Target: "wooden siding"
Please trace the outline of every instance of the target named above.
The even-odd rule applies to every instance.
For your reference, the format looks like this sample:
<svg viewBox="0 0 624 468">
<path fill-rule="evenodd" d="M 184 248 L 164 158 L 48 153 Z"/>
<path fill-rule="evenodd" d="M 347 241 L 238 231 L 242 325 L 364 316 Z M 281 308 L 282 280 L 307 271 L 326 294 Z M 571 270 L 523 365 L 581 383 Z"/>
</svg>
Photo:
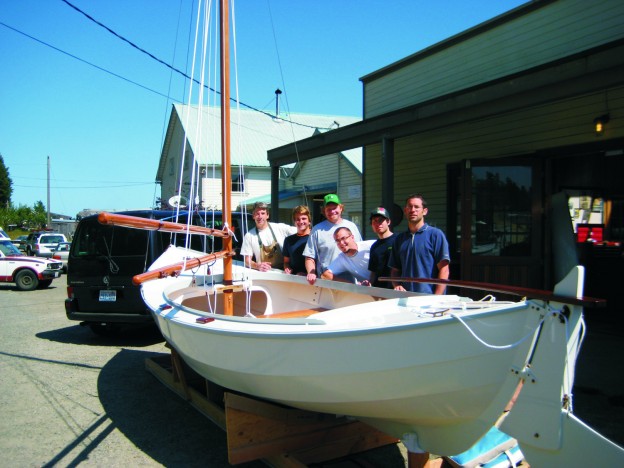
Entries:
<svg viewBox="0 0 624 468">
<path fill-rule="evenodd" d="M 620 0 L 608 0 L 597 2 L 588 2 L 584 0 L 561 0 L 544 6 L 470 38 L 386 74 L 381 74 L 364 85 L 364 108 L 365 118 L 376 116 L 500 78 L 578 53 L 624 37 L 624 3 Z"/>
<path fill-rule="evenodd" d="M 498 158 L 511 156 L 536 154 L 552 148 L 596 142 L 598 138 L 605 140 L 624 137 L 623 111 L 624 107 L 624 87 L 616 87 L 607 91 L 574 97 L 570 99 L 518 110 L 487 119 L 468 121 L 458 125 L 395 140 L 395 202 L 402 207 L 406 196 L 413 192 L 421 192 L 429 203 L 428 222 L 446 230 L 447 194 L 447 164 L 471 159 Z M 371 145 L 366 148 L 364 185 L 366 190 L 365 208 L 368 212 L 381 200 L 381 145 Z M 611 119 L 603 136 L 597 137 L 594 132 L 593 118 L 610 111 Z M 402 223 L 401 229 L 406 228 L 406 224 Z"/>
<path fill-rule="evenodd" d="M 304 186 L 311 186 L 318 185 L 322 183 L 326 183 L 335 182 L 337 185 L 339 180 L 338 161 L 339 156 L 335 154 L 301 162 L 301 164 L 299 173 L 294 180 L 294 185 L 297 187 Z"/>
<path fill-rule="evenodd" d="M 232 207 L 236 210 L 240 208 L 239 205 L 247 199 L 255 198 L 260 196 L 269 195 L 271 191 L 271 185 L 270 168 L 254 168 L 245 169 L 245 192 L 232 192 Z M 201 185 L 202 187 L 202 201 L 204 206 L 208 208 L 220 210 L 222 206 L 221 168 L 216 167 L 213 174 L 212 169 L 208 169 L 207 177 L 202 177 Z"/>
<path fill-rule="evenodd" d="M 299 171 L 294 178 L 286 180 L 285 189 L 300 189 L 304 186 L 309 187 L 324 185 L 335 184 L 337 188 L 337 193 L 344 205 L 344 217 L 348 219 L 356 219 L 361 225 L 362 213 L 362 177 L 359 171 L 354 168 L 350 161 L 340 154 L 334 154 L 304 161 L 300 164 Z M 310 206 L 312 202 L 311 197 L 315 195 L 323 195 L 327 192 L 320 193 L 314 191 L 306 194 L 308 201 L 304 200 L 303 196 L 299 199 L 284 203 L 284 207 L 291 207 L 301 203 Z M 359 191 L 359 196 L 352 197 L 353 193 Z"/>
<path fill-rule="evenodd" d="M 363 196 L 362 187 L 362 177 L 360 173 L 354 169 L 352 164 L 345 158 L 341 157 L 339 161 L 339 175 L 338 194 L 344 206 L 343 213 L 343 217 L 352 221 L 358 225 L 361 232 L 363 225 L 362 206 L 362 200 Z"/>
</svg>

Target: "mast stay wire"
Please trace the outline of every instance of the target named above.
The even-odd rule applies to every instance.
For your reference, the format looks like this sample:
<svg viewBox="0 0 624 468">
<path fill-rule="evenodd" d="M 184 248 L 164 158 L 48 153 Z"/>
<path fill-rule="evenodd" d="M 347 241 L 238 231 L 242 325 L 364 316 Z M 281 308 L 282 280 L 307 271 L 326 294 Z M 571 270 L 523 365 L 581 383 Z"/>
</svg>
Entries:
<svg viewBox="0 0 624 468">
<path fill-rule="evenodd" d="M 282 87 L 284 91 L 284 98 L 285 98 L 288 115 L 290 115 L 290 110 L 287 90 L 285 82 L 283 69 L 277 39 L 270 1 L 266 0 L 268 8 L 269 15 L 275 50 L 277 55 L 278 67 L 282 83 Z M 300 164 L 299 152 L 298 151 L 297 140 L 295 136 L 293 124 L 292 120 L 288 119 L 284 119 L 290 123 L 290 127 L 293 141 L 297 164 Z M 306 188 L 304 183 L 303 188 L 303 195 L 306 206 L 308 204 L 308 198 Z M 279 119 L 279 115 L 274 116 Z M 280 98 L 276 96 L 276 100 Z"/>
</svg>

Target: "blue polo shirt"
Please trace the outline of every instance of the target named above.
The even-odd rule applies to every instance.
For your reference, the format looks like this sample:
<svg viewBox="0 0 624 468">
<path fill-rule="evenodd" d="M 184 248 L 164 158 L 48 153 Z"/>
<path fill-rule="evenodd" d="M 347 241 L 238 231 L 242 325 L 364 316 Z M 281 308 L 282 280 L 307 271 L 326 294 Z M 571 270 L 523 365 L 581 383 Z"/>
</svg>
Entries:
<svg viewBox="0 0 624 468">
<path fill-rule="evenodd" d="M 400 270 L 400 276 L 419 278 L 438 278 L 437 264 L 444 260 L 450 261 L 448 242 L 444 234 L 440 229 L 425 224 L 414 235 L 409 231 L 397 234 L 388 262 L 388 266 Z M 408 291 L 430 293 L 434 293 L 435 285 L 419 283 L 402 283 L 403 287 Z"/>
</svg>

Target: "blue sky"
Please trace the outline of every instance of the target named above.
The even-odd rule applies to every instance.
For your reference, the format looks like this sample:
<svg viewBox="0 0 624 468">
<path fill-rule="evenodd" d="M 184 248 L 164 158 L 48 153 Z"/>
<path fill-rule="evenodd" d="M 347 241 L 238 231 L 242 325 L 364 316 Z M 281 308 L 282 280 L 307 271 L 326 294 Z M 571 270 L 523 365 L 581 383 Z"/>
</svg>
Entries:
<svg viewBox="0 0 624 468">
<path fill-rule="evenodd" d="M 150 207 L 160 190 L 154 181 L 172 101 L 185 102 L 186 86 L 180 75 L 111 34 L 61 0 L 0 0 L 0 150 L 13 182 L 13 203 L 31 206 L 39 199 L 47 204 L 47 161 L 50 157 L 50 211 L 73 216 L 85 208 L 115 210 Z M 237 0 L 236 5 L 236 31 L 240 101 L 271 113 L 275 110 L 275 88 L 283 89 L 281 109 L 299 113 L 362 116 L 362 85 L 358 78 L 527 2 L 516 0 L 447 1 L 395 0 Z M 66 0 L 122 36 L 167 63 L 190 74 L 187 54 L 194 0 Z"/>
</svg>

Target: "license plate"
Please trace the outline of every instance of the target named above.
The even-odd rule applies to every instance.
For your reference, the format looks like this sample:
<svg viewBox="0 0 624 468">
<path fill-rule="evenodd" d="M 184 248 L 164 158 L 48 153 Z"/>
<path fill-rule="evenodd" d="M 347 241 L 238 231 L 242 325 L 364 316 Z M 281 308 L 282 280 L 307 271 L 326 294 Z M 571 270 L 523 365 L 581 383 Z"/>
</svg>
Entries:
<svg viewBox="0 0 624 468">
<path fill-rule="evenodd" d="M 60 272 L 54 272 L 54 278 L 56 278 L 60 277 Z"/>
<path fill-rule="evenodd" d="M 100 290 L 99 295 L 99 301 L 102 302 L 115 302 L 116 300 L 116 290 Z"/>
</svg>

